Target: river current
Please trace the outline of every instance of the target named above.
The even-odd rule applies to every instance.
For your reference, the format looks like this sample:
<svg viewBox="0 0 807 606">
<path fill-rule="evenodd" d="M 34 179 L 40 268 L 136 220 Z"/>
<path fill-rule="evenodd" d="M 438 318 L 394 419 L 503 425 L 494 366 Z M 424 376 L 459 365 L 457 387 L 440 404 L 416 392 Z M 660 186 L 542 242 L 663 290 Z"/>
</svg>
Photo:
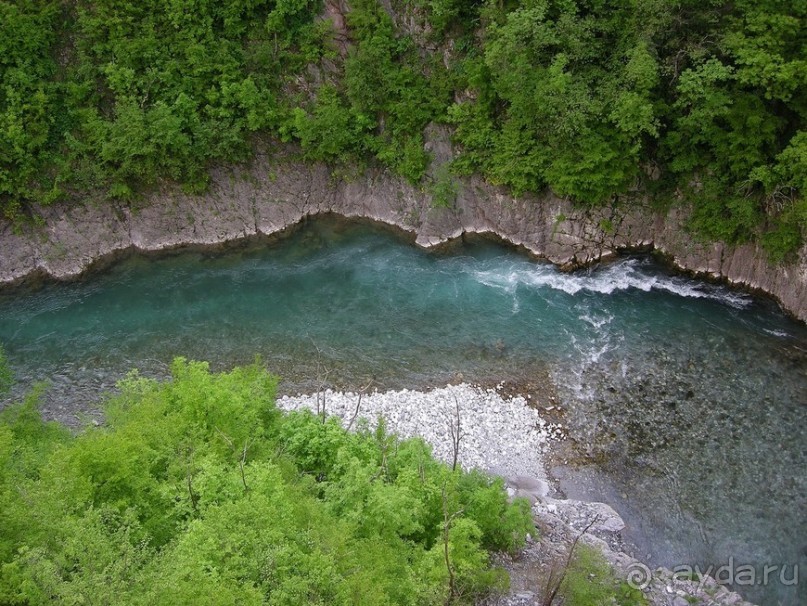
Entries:
<svg viewBox="0 0 807 606">
<path fill-rule="evenodd" d="M 362 386 L 371 377 L 379 388 L 421 387 L 457 379 L 551 385 L 557 414 L 561 414 L 575 453 L 551 470 L 568 496 L 610 502 L 627 521 L 626 540 L 636 556 L 655 566 L 751 566 L 760 572 L 751 587 L 746 576 L 733 588 L 758 604 L 807 604 L 807 328 L 787 318 L 771 301 L 674 274 L 648 257 L 631 257 L 570 275 L 495 243 L 481 240 L 459 244 L 439 254 L 418 249 L 403 237 L 375 227 L 320 219 L 299 228 L 280 240 L 229 247 L 227 251 L 132 256 L 99 273 L 73 283 L 49 284 L 0 295 L 0 336 L 18 380 L 13 397 L 18 397 L 38 380 L 50 383 L 42 402 L 46 415 L 74 424 L 97 413 L 99 397 L 132 367 L 149 376 L 163 376 L 174 355 L 209 360 L 214 368 L 227 368 L 260 355 L 269 368 L 283 377 L 283 391 L 309 390 L 322 383 L 344 388 Z M 784 568 L 761 582 L 764 565 Z"/>
</svg>

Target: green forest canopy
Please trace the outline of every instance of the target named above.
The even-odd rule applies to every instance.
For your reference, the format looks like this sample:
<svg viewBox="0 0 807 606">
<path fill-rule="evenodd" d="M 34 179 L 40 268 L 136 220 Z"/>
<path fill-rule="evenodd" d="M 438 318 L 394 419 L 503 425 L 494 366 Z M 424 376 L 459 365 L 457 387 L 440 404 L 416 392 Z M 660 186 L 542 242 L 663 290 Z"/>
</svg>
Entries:
<svg viewBox="0 0 807 606">
<path fill-rule="evenodd" d="M 307 159 L 355 163 L 381 163 L 416 183 L 422 182 L 430 159 L 424 148 L 423 129 L 431 122 L 451 124 L 461 155 L 450 167 L 454 174 L 475 172 L 518 193 L 551 189 L 582 204 L 604 204 L 627 199 L 637 188 L 662 201 L 680 199 L 693 205 L 692 225 L 707 237 L 733 243 L 759 239 L 778 260 L 799 248 L 807 226 L 807 130 L 807 0 L 394 0 L 391 14 L 376 0 L 350 0 L 344 30 L 338 32 L 320 0 L 75 0 L 0 0 L 0 209 L 10 217 L 26 214 L 32 205 L 94 194 L 125 199 L 167 178 L 194 192 L 204 190 L 210 165 L 247 160 L 261 137 L 298 143 Z"/>
<path fill-rule="evenodd" d="M 488 550 L 516 551 L 534 528 L 526 499 L 509 504 L 501 481 L 480 473 L 456 471 L 432 458 L 430 448 L 420 439 L 400 441 L 380 428 L 349 433 L 334 419 L 324 419 L 309 412 L 282 414 L 274 405 L 276 380 L 257 364 L 214 375 L 204 363 L 175 360 L 170 381 L 159 383 L 130 374 L 106 408 L 107 424 L 73 435 L 62 425 L 43 422 L 35 405 L 36 395 L 0 412 L 0 604 L 11 606 L 50 604 L 200 605 L 257 604 L 292 606 L 326 604 L 375 606 L 468 603 L 488 590 L 507 586 L 507 573 L 490 567 Z"/>
</svg>

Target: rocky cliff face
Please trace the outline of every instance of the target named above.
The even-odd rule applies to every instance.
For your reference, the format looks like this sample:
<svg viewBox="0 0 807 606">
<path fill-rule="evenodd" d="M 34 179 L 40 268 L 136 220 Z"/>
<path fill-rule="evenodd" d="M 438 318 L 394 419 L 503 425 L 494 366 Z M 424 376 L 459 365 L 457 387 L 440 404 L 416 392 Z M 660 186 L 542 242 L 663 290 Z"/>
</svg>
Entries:
<svg viewBox="0 0 807 606">
<path fill-rule="evenodd" d="M 803 248 L 796 264 L 771 266 L 762 250 L 752 244 L 737 247 L 699 243 L 685 231 L 683 211 L 660 215 L 649 207 L 582 209 L 552 195 L 515 197 L 474 177 L 460 181 L 453 209 L 434 208 L 430 194 L 385 171 L 375 169 L 347 178 L 337 178 L 325 164 L 308 165 L 276 153 L 272 158 L 257 156 L 251 167 L 215 171 L 209 192 L 197 197 L 174 191 L 162 191 L 136 208 L 113 204 L 60 205 L 39 209 L 44 224 L 16 231 L 6 222 L 0 223 L 0 283 L 11 283 L 40 274 L 63 280 L 81 274 L 94 262 L 124 250 L 157 251 L 190 244 L 212 245 L 252 236 L 274 234 L 310 216 L 326 213 L 376 220 L 411 232 L 420 246 L 433 247 L 468 233 L 491 233 L 569 270 L 628 250 L 653 248 L 665 254 L 680 269 L 763 291 L 777 298 L 786 310 L 807 322 L 807 247 Z M 450 153 L 438 135 L 430 143 L 436 161 Z"/>
</svg>

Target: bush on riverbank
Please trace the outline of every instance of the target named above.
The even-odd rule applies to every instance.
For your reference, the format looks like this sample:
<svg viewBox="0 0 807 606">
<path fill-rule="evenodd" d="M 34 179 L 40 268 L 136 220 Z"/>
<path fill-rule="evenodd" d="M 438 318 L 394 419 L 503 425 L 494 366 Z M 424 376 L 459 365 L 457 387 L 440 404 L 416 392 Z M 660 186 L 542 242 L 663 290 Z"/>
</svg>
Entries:
<svg viewBox="0 0 807 606">
<path fill-rule="evenodd" d="M 429 448 L 421 439 L 401 441 L 383 430 L 347 432 L 336 422 L 307 413 L 281 413 L 274 405 L 276 379 L 256 365 L 212 375 L 205 364 L 177 359 L 172 368 L 172 381 L 160 383 L 131 375 L 106 407 L 107 424 L 72 435 L 62 426 L 41 421 L 33 397 L 0 413 L 0 603 L 12 605 L 53 603 L 153 604 L 425 604 L 464 603 L 507 582 L 505 572 L 490 568 L 487 550 L 517 550 L 532 526 L 527 503 L 508 504 L 501 482 L 477 473 L 454 472 L 431 456 Z"/>
<path fill-rule="evenodd" d="M 648 602 L 640 590 L 630 586 L 624 579 L 617 578 L 611 566 L 596 549 L 586 545 L 579 545 L 568 568 L 559 592 L 563 599 L 564 606 L 587 606 L 613 604 L 621 606 L 647 606 Z"/>
<path fill-rule="evenodd" d="M 9 391 L 13 383 L 14 377 L 6 356 L 5 351 L 0 344 L 0 395 L 2 395 Z"/>
</svg>

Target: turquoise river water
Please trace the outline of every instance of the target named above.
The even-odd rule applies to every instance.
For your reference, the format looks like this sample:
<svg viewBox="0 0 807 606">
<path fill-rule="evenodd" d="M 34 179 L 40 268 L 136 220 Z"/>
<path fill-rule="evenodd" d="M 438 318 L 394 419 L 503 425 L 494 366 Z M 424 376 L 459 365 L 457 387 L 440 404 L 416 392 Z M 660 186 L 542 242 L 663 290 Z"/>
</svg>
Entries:
<svg viewBox="0 0 807 606">
<path fill-rule="evenodd" d="M 577 455 L 574 464 L 557 461 L 551 470 L 568 496 L 609 501 L 627 521 L 626 539 L 636 555 L 657 566 L 752 566 L 759 572 L 751 587 L 746 576 L 734 588 L 761 604 L 795 606 L 807 601 L 807 328 L 785 317 L 772 302 L 670 273 L 649 258 L 628 258 L 569 275 L 496 243 L 481 241 L 459 244 L 439 254 L 422 251 L 400 236 L 372 226 L 318 219 L 276 241 L 233 246 L 224 251 L 132 256 L 99 273 L 73 283 L 49 284 L 0 294 L 0 337 L 18 378 L 14 398 L 40 379 L 51 382 L 42 404 L 46 415 L 72 423 L 95 413 L 99 396 L 133 367 L 150 376 L 163 376 L 173 355 L 209 360 L 215 369 L 251 361 L 257 353 L 282 378 L 285 391 L 309 390 L 322 379 L 337 387 L 357 386 L 373 376 L 378 387 L 423 387 L 462 377 L 467 381 L 513 381 L 532 386 L 543 407 L 551 390 Z M 765 565 L 779 569 L 761 583 Z"/>
</svg>

